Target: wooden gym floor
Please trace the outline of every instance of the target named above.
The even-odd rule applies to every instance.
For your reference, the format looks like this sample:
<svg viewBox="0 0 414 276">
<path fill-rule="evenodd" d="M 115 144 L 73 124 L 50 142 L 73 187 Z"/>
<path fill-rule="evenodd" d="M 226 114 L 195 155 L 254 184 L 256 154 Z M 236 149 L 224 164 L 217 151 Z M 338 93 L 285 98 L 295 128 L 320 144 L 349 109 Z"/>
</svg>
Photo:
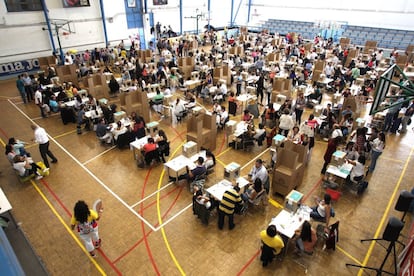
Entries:
<svg viewBox="0 0 414 276">
<path fill-rule="evenodd" d="M 400 191 L 404 189 L 411 190 L 414 177 L 413 164 L 413 133 L 411 129 L 404 135 L 387 135 L 387 147 L 379 160 L 375 173 L 370 177 L 368 190 L 361 198 L 345 189 L 340 200 L 334 203 L 336 218 L 341 221 L 337 251 L 322 251 L 320 243 L 313 256 L 295 257 L 292 246 L 283 262 L 276 261 L 263 269 L 258 257 L 260 244 L 259 233 L 279 211 L 284 198 L 271 196 L 270 204 L 249 209 L 245 216 L 235 216 L 236 229 L 218 231 L 216 217 L 212 217 L 207 227 L 192 215 L 191 196 L 187 188 L 168 183 L 167 177 L 162 165 L 147 169 L 138 168 L 129 149 L 122 150 L 101 145 L 93 132 L 76 133 L 76 124 L 63 125 L 58 114 L 45 119 L 40 118 L 39 110 L 33 103 L 24 105 L 18 95 L 14 80 L 0 81 L 0 142 L 4 145 L 11 136 L 30 142 L 33 136 L 29 125 L 34 122 L 45 128 L 52 138 L 50 148 L 60 161 L 56 164 L 51 164 L 51 175 L 39 181 L 20 183 L 6 158 L 0 158 L 1 186 L 13 206 L 13 214 L 51 275 L 181 275 L 275 275 L 357 275 L 359 269 L 346 267 L 345 262 L 379 267 L 386 253 L 382 247 L 374 243 L 360 243 L 360 239 L 381 237 L 390 216 L 403 216 L 393 208 Z M 102 246 L 96 259 L 89 257 L 76 233 L 70 230 L 69 221 L 76 201 L 82 199 L 91 204 L 98 198 L 102 198 L 105 209 L 99 224 Z M 218 162 L 215 172 L 208 180 L 209 186 L 222 178 L 224 165 L 235 160 L 243 166 L 242 174 L 246 176 L 258 155 L 269 161 L 270 155 L 265 146 L 254 148 L 251 152 L 229 149 L 226 145 L 224 132 L 218 132 L 216 153 Z M 305 194 L 305 203 L 313 206 L 313 195 L 323 196 L 320 171 L 327 142 L 318 140 L 306 170 L 303 183 L 297 189 Z M 179 155 L 186 136 L 186 123 L 172 127 L 167 118 L 159 123 L 167 133 L 172 147 L 170 158 Z M 30 144 L 27 148 L 36 160 L 41 160 L 37 145 Z M 412 219 L 409 215 L 403 232 L 407 235 Z M 385 269 L 392 270 L 392 258 L 388 259 Z M 310 114 L 308 109 L 303 118 Z"/>
</svg>

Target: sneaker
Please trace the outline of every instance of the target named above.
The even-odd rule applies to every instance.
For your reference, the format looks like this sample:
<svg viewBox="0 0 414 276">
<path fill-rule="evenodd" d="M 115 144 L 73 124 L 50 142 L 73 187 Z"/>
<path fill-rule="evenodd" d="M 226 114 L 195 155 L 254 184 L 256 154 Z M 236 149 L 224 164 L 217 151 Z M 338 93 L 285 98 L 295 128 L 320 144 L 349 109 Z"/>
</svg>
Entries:
<svg viewBox="0 0 414 276">
<path fill-rule="evenodd" d="M 38 180 L 39 180 L 43 178 L 43 176 L 39 175 L 38 176 L 37 175 L 35 179 Z"/>
<path fill-rule="evenodd" d="M 56 159 L 54 160 L 52 160 L 51 163 L 57 163 L 59 161 Z"/>
<path fill-rule="evenodd" d="M 94 252 L 89 252 L 91 257 L 96 258 L 97 256 L 98 255 Z"/>
<path fill-rule="evenodd" d="M 49 168 L 45 168 L 44 170 L 43 168 L 43 173 L 47 173 L 49 170 Z"/>
<path fill-rule="evenodd" d="M 101 247 L 101 239 L 99 239 L 99 240 L 95 242 L 94 247 L 97 249 Z"/>
</svg>

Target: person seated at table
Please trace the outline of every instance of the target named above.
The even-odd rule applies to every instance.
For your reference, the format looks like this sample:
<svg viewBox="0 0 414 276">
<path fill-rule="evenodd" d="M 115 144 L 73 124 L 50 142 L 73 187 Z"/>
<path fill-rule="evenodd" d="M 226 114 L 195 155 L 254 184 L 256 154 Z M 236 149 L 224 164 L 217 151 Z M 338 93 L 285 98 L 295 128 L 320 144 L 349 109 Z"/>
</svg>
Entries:
<svg viewBox="0 0 414 276">
<path fill-rule="evenodd" d="M 252 123 L 253 119 L 253 115 L 250 114 L 249 109 L 248 111 L 247 109 L 243 111 L 242 120 L 243 121 L 247 122 L 248 123 Z"/>
<path fill-rule="evenodd" d="M 115 142 L 117 141 L 119 136 L 127 132 L 129 130 L 121 123 L 123 122 L 119 121 L 116 123 L 116 127 L 112 129 L 113 139 L 114 137 Z"/>
<path fill-rule="evenodd" d="M 229 119 L 229 114 L 224 106 L 222 106 L 221 109 L 221 111 L 217 114 L 216 119 L 216 123 L 218 128 L 223 129 L 226 123 Z"/>
<path fill-rule="evenodd" d="M 181 98 L 177 98 L 176 101 L 173 106 L 172 109 L 173 121 L 172 119 L 173 124 L 175 124 L 179 121 L 186 115 L 186 108 L 183 102 L 179 99 Z"/>
<path fill-rule="evenodd" d="M 351 109 L 351 107 L 349 104 L 342 112 L 342 116 L 344 117 L 348 116 L 352 117 L 353 113 Z"/>
<path fill-rule="evenodd" d="M 95 106 L 95 107 L 97 106 L 97 102 L 96 98 L 92 97 L 94 96 L 90 94 L 89 93 L 87 97 L 88 99 L 88 105 L 90 108 Z"/>
<path fill-rule="evenodd" d="M 347 143 L 344 151 L 345 151 L 346 154 L 345 159 L 352 160 L 357 160 L 359 158 L 359 154 L 356 150 L 354 144 L 355 146 L 355 143 L 351 141 Z"/>
<path fill-rule="evenodd" d="M 196 166 L 194 169 L 190 170 L 188 166 L 186 168 L 187 172 L 184 174 L 178 177 L 178 180 L 182 180 L 186 179 L 188 183 L 190 183 L 206 174 L 206 168 L 204 165 L 204 158 L 200 156 L 199 156 L 196 162 Z M 173 177 L 170 177 L 171 182 L 172 181 L 176 181 L 177 180 Z"/>
<path fill-rule="evenodd" d="M 85 77 L 89 74 L 89 70 L 87 66 L 83 63 L 82 63 L 79 68 L 79 77 Z"/>
<path fill-rule="evenodd" d="M 73 88 L 72 83 L 68 82 L 67 84 L 66 82 L 65 88 L 65 92 L 68 98 L 71 99 L 74 97 Z"/>
<path fill-rule="evenodd" d="M 365 167 L 366 159 L 364 155 L 360 155 L 357 160 L 346 159 L 346 163 L 347 162 L 353 165 L 353 167 L 350 174 L 347 178 L 347 182 L 351 181 L 353 182 L 357 182 L 357 183 L 363 179 L 365 172 Z"/>
<path fill-rule="evenodd" d="M 113 135 L 112 134 L 109 130 L 110 130 L 110 128 L 106 123 L 105 119 L 103 117 L 99 122 L 96 129 L 96 134 L 99 140 L 108 144 L 112 144 L 113 139 Z"/>
<path fill-rule="evenodd" d="M 164 96 L 159 89 L 160 88 L 156 88 L 156 94 L 152 99 L 152 106 L 153 108 L 158 114 L 162 115 L 163 103 Z"/>
<path fill-rule="evenodd" d="M 77 121 L 78 127 L 77 125 L 78 130 L 78 134 L 81 134 L 81 131 L 80 131 L 83 124 L 85 124 L 85 128 L 86 130 L 90 130 L 90 122 L 88 118 L 86 117 L 86 113 L 87 109 L 86 109 L 85 105 L 82 104 L 80 107 L 80 109 L 77 114 Z"/>
<path fill-rule="evenodd" d="M 168 140 L 167 136 L 164 131 L 160 129 L 158 132 L 158 135 L 156 139 L 156 142 L 158 146 L 160 157 L 164 163 L 166 162 L 164 156 L 169 156 L 170 152 L 170 144 Z"/>
<path fill-rule="evenodd" d="M 244 202 L 253 201 L 256 199 L 256 198 L 264 189 L 262 182 L 260 179 L 261 178 L 256 178 L 254 182 L 255 183 L 250 184 L 241 195 L 242 198 Z"/>
<path fill-rule="evenodd" d="M 56 112 L 55 113 L 59 111 L 59 105 L 58 103 L 55 95 L 54 96 L 53 94 L 49 100 L 49 105 L 52 112 Z"/>
<path fill-rule="evenodd" d="M 131 119 L 134 123 L 132 132 L 135 138 L 138 139 L 142 138 L 146 136 L 146 131 L 145 127 L 146 125 L 144 119 L 140 116 L 135 113 L 137 112 L 132 112 L 131 115 Z"/>
<path fill-rule="evenodd" d="M 147 165 L 150 165 L 153 160 L 157 161 L 158 163 L 160 160 L 159 152 L 158 150 L 158 146 L 155 142 L 154 138 L 150 137 L 147 139 L 147 143 L 143 146 L 142 150 L 144 154 L 145 161 Z"/>
<path fill-rule="evenodd" d="M 313 93 L 309 95 L 309 99 L 318 101 L 319 105 L 321 103 L 322 99 L 322 94 L 319 86 L 316 86 Z"/>
<path fill-rule="evenodd" d="M 313 254 L 313 251 L 317 241 L 317 234 L 315 230 L 311 225 L 309 221 L 304 221 L 304 222 L 301 228 L 296 230 L 295 232 L 296 236 L 296 242 L 295 240 L 296 248 L 295 253 L 300 256 L 303 252 L 304 253 L 311 255 Z"/>
<path fill-rule="evenodd" d="M 269 225 L 266 230 L 261 231 L 260 234 L 262 245 L 262 249 L 260 259 L 262 262 L 262 266 L 265 267 L 273 260 L 276 255 L 280 254 L 282 250 L 285 246 L 283 240 L 279 234 L 278 235 L 277 229 L 275 225 Z"/>
<path fill-rule="evenodd" d="M 204 193 L 203 195 L 203 192 L 201 188 L 197 186 L 194 186 L 193 201 L 193 211 L 194 215 L 195 213 L 194 205 L 196 201 L 197 203 L 205 206 L 207 210 L 212 210 L 218 206 L 218 202 L 212 198 L 211 198 L 206 194 Z"/>
<path fill-rule="evenodd" d="M 322 201 L 319 197 L 315 197 L 315 200 L 316 206 L 312 207 L 312 210 L 310 214 L 310 217 L 316 220 L 320 221 L 324 221 L 326 224 L 326 230 L 329 226 L 329 222 L 333 212 L 333 209 L 331 205 L 331 197 L 330 195 L 326 193 L 323 200 Z"/>
<path fill-rule="evenodd" d="M 345 116 L 344 115 L 342 122 L 340 124 L 342 133 L 344 137 L 345 137 L 352 132 L 353 122 L 354 124 L 354 120 L 349 114 Z"/>
<path fill-rule="evenodd" d="M 29 158 L 24 156 L 18 155 L 16 155 L 13 159 L 13 167 L 18 173 L 20 177 L 26 177 L 31 175 L 35 175 L 36 176 L 36 180 L 42 179 L 44 177 L 37 171 L 42 169 L 41 168 L 40 166 L 39 166 Z M 48 171 L 45 168 L 44 172 Z"/>
<path fill-rule="evenodd" d="M 125 85 L 129 82 L 131 81 L 131 77 L 129 73 L 129 71 L 125 70 L 122 74 L 122 83 Z"/>
<path fill-rule="evenodd" d="M 263 142 L 266 137 L 266 131 L 264 125 L 261 123 L 259 123 L 258 128 L 255 129 L 255 132 L 253 136 L 253 139 L 257 141 L 259 146 L 262 146 L 263 144 Z"/>
<path fill-rule="evenodd" d="M 211 112 L 213 113 L 211 114 L 219 114 L 221 112 L 222 108 L 222 107 L 218 102 L 214 102 Z"/>
<path fill-rule="evenodd" d="M 212 169 L 216 164 L 216 159 L 214 155 L 210 150 L 206 150 L 206 157 L 204 163 L 205 168 L 206 166 L 206 170 Z"/>
<path fill-rule="evenodd" d="M 76 95 L 75 98 L 74 108 L 76 112 L 77 111 L 80 110 L 83 105 L 82 99 L 80 95 Z"/>
<path fill-rule="evenodd" d="M 294 126 L 289 132 L 287 136 L 287 139 L 291 141 L 296 144 L 301 144 L 302 140 L 301 133 L 299 132 L 299 128 L 298 126 Z"/>
<path fill-rule="evenodd" d="M 215 91 L 215 94 L 213 98 L 214 101 L 221 102 L 224 100 L 224 95 L 223 95 L 221 90 L 220 85 L 221 84 L 217 83 Z"/>
<path fill-rule="evenodd" d="M 14 150 L 13 145 L 11 144 L 7 144 L 5 148 L 5 154 L 11 165 L 13 165 L 14 161 L 14 157 L 17 155 L 18 155 Z"/>
<path fill-rule="evenodd" d="M 333 130 L 331 136 L 332 139 L 335 139 L 337 137 L 343 137 L 343 132 L 342 134 L 341 126 L 338 124 L 334 124 L 333 126 Z"/>
<path fill-rule="evenodd" d="M 108 86 L 110 90 L 110 94 L 113 95 L 114 95 L 118 92 L 119 92 L 120 87 L 118 82 L 113 75 L 112 75 L 110 80 Z"/>
</svg>

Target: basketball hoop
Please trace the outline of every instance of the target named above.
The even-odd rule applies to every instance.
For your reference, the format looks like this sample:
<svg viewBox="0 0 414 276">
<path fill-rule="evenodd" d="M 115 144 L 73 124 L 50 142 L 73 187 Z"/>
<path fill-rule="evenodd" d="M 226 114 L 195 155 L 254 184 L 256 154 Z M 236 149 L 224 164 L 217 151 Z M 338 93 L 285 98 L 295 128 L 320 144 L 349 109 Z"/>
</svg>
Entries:
<svg viewBox="0 0 414 276">
<path fill-rule="evenodd" d="M 70 32 L 64 31 L 61 33 L 63 37 L 64 38 L 67 40 L 69 38 Z"/>
</svg>

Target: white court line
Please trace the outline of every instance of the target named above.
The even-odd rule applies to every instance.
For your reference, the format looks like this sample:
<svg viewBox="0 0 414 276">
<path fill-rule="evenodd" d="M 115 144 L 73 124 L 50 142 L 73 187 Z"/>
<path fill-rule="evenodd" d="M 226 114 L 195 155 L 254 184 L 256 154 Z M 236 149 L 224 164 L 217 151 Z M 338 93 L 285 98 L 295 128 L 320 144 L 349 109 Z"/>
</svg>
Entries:
<svg viewBox="0 0 414 276">
<path fill-rule="evenodd" d="M 170 182 L 161 188 L 155 191 L 149 195 L 137 202 L 137 203 L 130 205 L 131 208 L 134 208 L 135 207 L 149 198 L 158 193 L 164 189 L 175 183 L 176 182 Z"/>
<path fill-rule="evenodd" d="M 248 162 L 243 166 L 242 166 L 240 170 L 242 170 L 246 167 L 251 163 L 256 161 L 258 157 L 262 156 L 262 155 L 270 150 L 270 148 L 267 148 L 267 149 L 263 151 L 263 152 L 258 155 L 253 159 Z"/>
<path fill-rule="evenodd" d="M 85 165 L 99 157 L 110 151 L 115 148 L 116 148 L 116 146 L 112 146 L 112 147 L 99 154 L 83 163 L 83 165 Z"/>
<path fill-rule="evenodd" d="M 51 140 L 60 148 L 82 168 L 94 179 L 105 189 L 113 196 L 132 213 L 145 223 L 148 227 L 152 229 L 152 231 L 156 231 L 156 228 L 128 205 L 128 204 L 114 192 L 102 181 L 87 168 L 77 159 L 52 137 L 48 134 L 49 139 Z M 10 100 L 8 100 L 11 105 L 13 106 L 25 117 L 33 124 L 35 124 L 35 122 L 29 117 L 19 108 Z"/>
<path fill-rule="evenodd" d="M 188 209 L 191 207 L 192 207 L 192 203 L 190 204 L 189 205 L 185 207 L 177 213 L 167 220 L 157 227 L 156 226 L 155 231 L 157 231 L 164 227 L 167 224 L 183 213 Z"/>
</svg>

